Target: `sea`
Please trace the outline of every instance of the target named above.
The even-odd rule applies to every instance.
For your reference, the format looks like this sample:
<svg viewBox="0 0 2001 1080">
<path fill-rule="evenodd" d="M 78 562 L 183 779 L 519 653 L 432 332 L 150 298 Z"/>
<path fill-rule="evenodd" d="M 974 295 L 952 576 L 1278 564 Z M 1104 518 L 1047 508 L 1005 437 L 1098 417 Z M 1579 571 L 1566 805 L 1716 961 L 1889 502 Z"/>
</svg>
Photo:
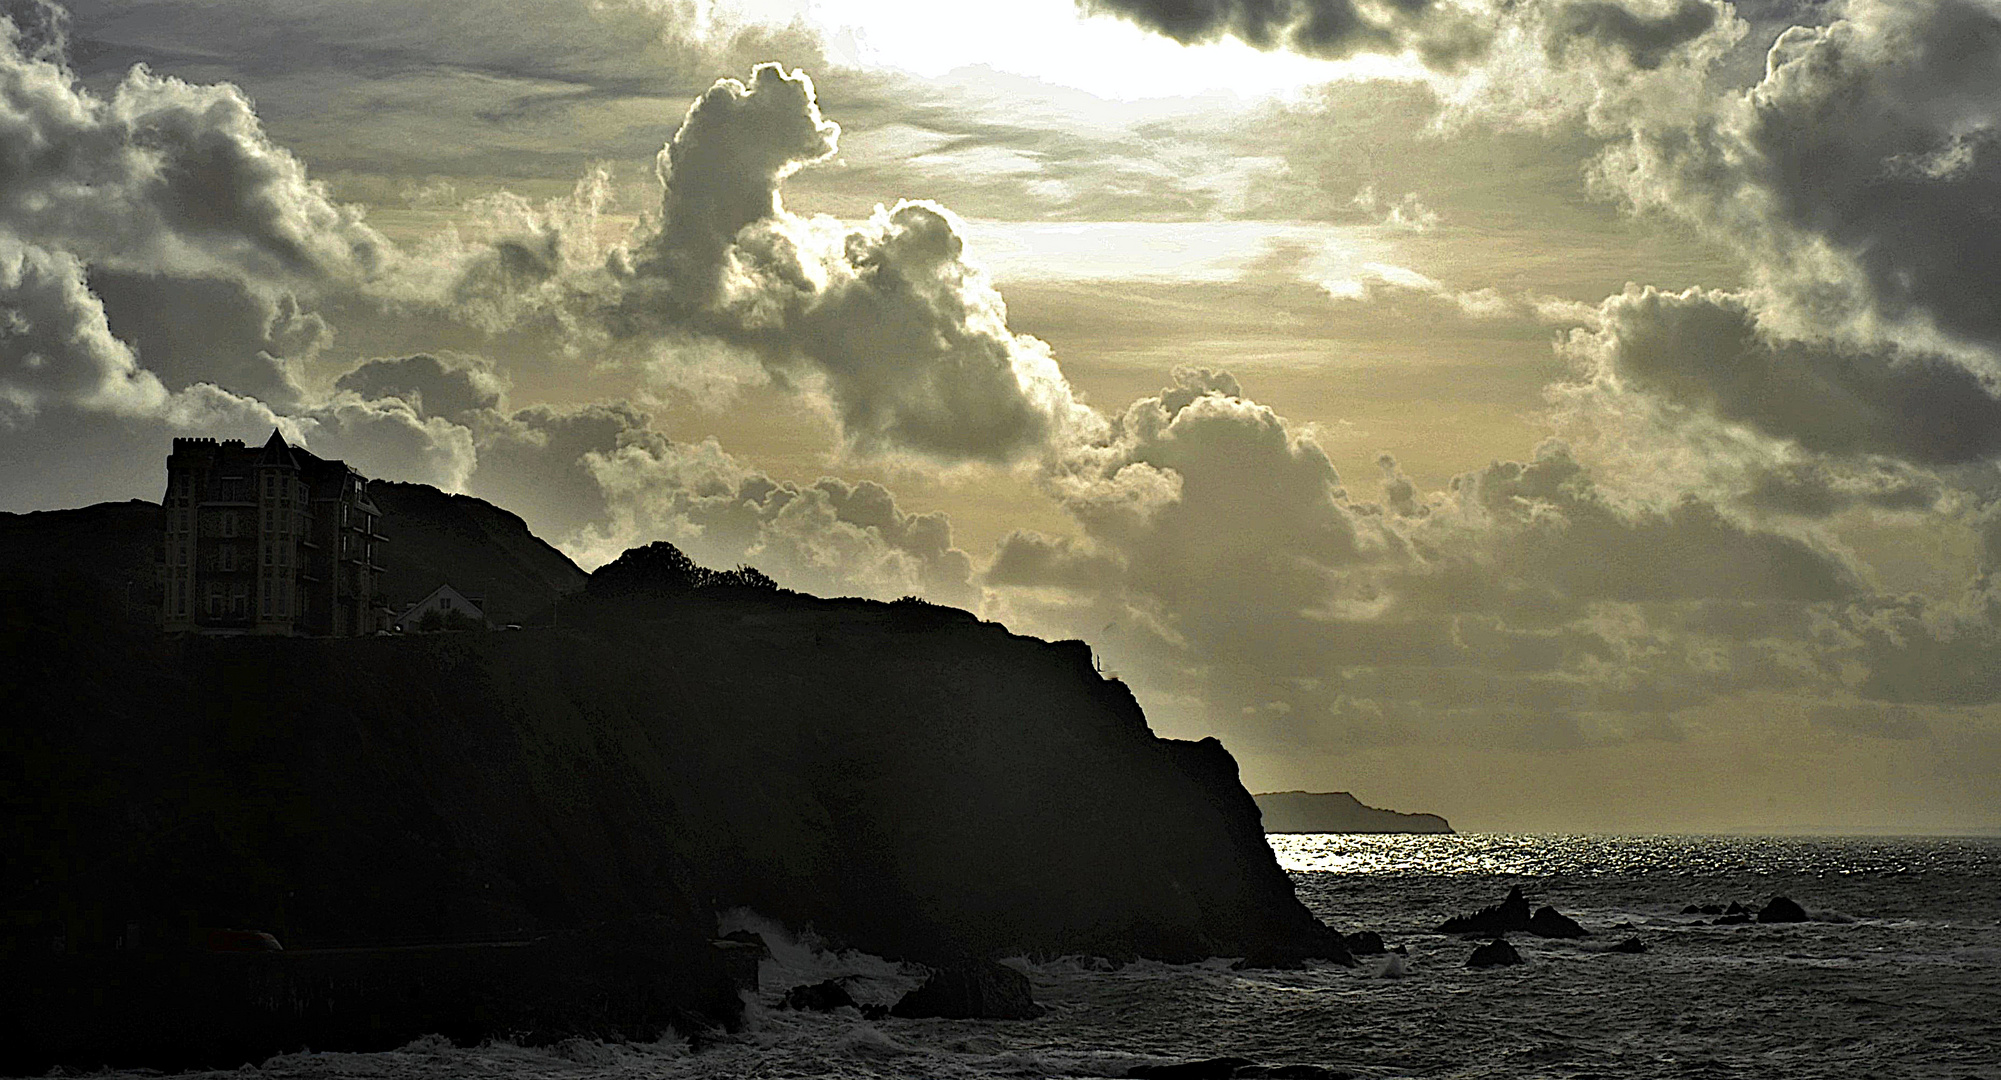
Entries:
<svg viewBox="0 0 2001 1080">
<path fill-rule="evenodd" d="M 296 1053 L 216 1076 L 294 1078 L 673 1078 L 963 1078 L 1118 1077 L 1135 1067 L 1231 1056 L 1269 1065 L 1306 1064 L 1367 1078 L 1897 1078 L 2001 1080 L 2001 838 L 1634 837 L 1478 835 L 1298 835 L 1269 837 L 1304 903 L 1341 930 L 1375 930 L 1404 953 L 1300 971 L 1233 971 L 1227 958 L 1187 966 L 1142 962 L 1118 966 L 1089 958 L 1014 958 L 1049 1014 L 1036 1021 L 867 1020 L 853 1009 L 803 1014 L 778 1007 L 786 988 L 841 977 L 858 1002 L 889 1004 L 922 980 L 922 971 L 863 954 L 837 952 L 740 910 L 722 927 L 757 929 L 773 947 L 743 1031 L 693 1046 L 678 1037 L 637 1045 L 575 1040 L 552 1046 L 456 1046 L 434 1037 L 385 1053 Z M 1469 969 L 1465 962 L 1478 942 L 1434 932 L 1445 917 L 1499 902 L 1512 886 L 1578 920 L 1594 936 L 1573 941 L 1512 936 L 1526 963 L 1515 968 Z M 1722 925 L 1685 907 L 1737 903 L 1757 909 L 1774 894 L 1791 897 L 1811 914 L 1809 923 Z M 1608 951 L 1631 936 L 1649 946 L 1644 955 Z"/>
</svg>

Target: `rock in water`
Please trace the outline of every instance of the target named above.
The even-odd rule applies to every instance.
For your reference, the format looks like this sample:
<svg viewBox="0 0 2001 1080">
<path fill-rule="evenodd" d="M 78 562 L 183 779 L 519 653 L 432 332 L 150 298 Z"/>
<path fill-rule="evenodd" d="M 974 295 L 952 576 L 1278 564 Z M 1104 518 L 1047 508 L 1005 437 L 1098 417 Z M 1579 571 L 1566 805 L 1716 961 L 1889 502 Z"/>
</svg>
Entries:
<svg viewBox="0 0 2001 1080">
<path fill-rule="evenodd" d="M 1544 906 L 1536 911 L 1527 926 L 1528 931 L 1537 936 L 1547 938 L 1581 938 L 1591 935 L 1572 919 L 1559 913 L 1552 906 Z"/>
<path fill-rule="evenodd" d="M 753 947 L 759 959 L 770 958 L 772 954 L 768 944 L 762 935 L 752 931 L 740 929 L 723 935 L 721 940 L 728 941 Z"/>
<path fill-rule="evenodd" d="M 1386 950 L 1384 943 L 1380 935 L 1373 931 L 1361 931 L 1356 933 L 1345 935 L 1343 941 L 1352 955 L 1358 956 L 1383 954 Z"/>
<path fill-rule="evenodd" d="M 1807 913 L 1799 904 L 1784 896 L 1774 896 L 1757 914 L 1756 919 L 1757 923 L 1797 923 L 1809 921 Z"/>
<path fill-rule="evenodd" d="M 1520 965 L 1525 962 L 1515 948 L 1504 939 L 1497 939 L 1477 948 L 1468 959 L 1467 966 L 1473 968 Z"/>
<path fill-rule="evenodd" d="M 890 1015 L 903 1018 L 992 1019 L 1021 1020 L 1039 1018 L 1046 1011 L 1032 1000 L 1030 981 L 1019 971 L 991 961 L 977 961 L 937 970 L 923 985 L 907 994 L 890 1011 Z"/>
<path fill-rule="evenodd" d="M 1643 954 L 1649 952 L 1649 946 L 1637 937 L 1631 937 L 1612 946 L 1608 951 L 1612 952 L 1632 954 Z"/>
<path fill-rule="evenodd" d="M 829 979 L 818 984 L 797 986 L 787 992 L 782 1006 L 789 1009 L 827 1012 L 843 1007 L 857 1007 L 856 1003 L 846 990 L 837 981 Z"/>
<path fill-rule="evenodd" d="M 1223 1057 L 1214 1059 L 1163 1065 L 1146 1065 L 1133 1067 L 1124 1074 L 1130 1080 L 1230 1080 L 1238 1069 L 1256 1065 L 1248 1059 L 1233 1057 Z"/>
<path fill-rule="evenodd" d="M 1439 932 L 1451 934 L 1464 933 L 1488 935 L 1498 935 L 1513 931 L 1524 931 L 1529 929 L 1531 919 L 1529 906 L 1519 886 L 1511 889 L 1507 897 L 1501 904 L 1487 907 L 1472 915 L 1452 917 L 1441 925 Z"/>
<path fill-rule="evenodd" d="M 1231 1075 L 1231 1080 L 1352 1080 L 1353 1074 L 1341 1071 L 1330 1070 L 1320 1066 L 1300 1064 L 1274 1066 L 1256 1065 L 1240 1066 Z"/>
</svg>

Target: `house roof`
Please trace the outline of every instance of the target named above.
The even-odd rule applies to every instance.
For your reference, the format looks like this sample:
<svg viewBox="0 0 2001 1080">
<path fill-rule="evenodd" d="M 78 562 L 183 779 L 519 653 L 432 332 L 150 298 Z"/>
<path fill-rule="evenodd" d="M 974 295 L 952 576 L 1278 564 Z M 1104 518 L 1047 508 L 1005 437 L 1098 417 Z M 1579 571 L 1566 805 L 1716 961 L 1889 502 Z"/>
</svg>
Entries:
<svg viewBox="0 0 2001 1080">
<path fill-rule="evenodd" d="M 440 585 L 426 596 L 404 608 L 399 617 L 404 616 L 432 602 L 443 595 L 449 595 L 484 618 L 483 607 L 470 599 L 447 583 Z"/>
</svg>

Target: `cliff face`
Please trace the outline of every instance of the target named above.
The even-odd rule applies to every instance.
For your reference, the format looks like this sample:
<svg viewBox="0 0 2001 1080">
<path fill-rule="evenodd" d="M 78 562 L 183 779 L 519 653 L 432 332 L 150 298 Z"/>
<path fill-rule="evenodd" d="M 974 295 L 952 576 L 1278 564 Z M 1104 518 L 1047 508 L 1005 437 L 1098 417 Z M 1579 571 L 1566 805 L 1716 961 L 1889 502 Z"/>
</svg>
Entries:
<svg viewBox="0 0 2001 1080">
<path fill-rule="evenodd" d="M 1317 793 L 1292 791 L 1256 795 L 1255 800 L 1263 816 L 1263 830 L 1269 833 L 1453 833 L 1447 820 L 1437 815 L 1404 813 L 1367 806 L 1347 792 Z"/>
<path fill-rule="evenodd" d="M 927 961 L 1028 952 L 1187 959 L 1262 951 L 1339 952 L 1274 861 L 1233 761 L 1220 744 L 1157 739 L 1125 686 L 1099 678 L 1082 643 L 1044 643 L 930 604 L 821 600 L 763 589 L 715 587 L 667 596 L 564 600 L 561 628 L 394 638 L 163 640 L 140 620 L 119 620 L 55 579 L 19 581 L 0 595 L 0 699 L 15 703 L 0 726 L 0 839 L 10 852 L 0 902 L 10 919 L 0 953 L 184 947 L 203 926 L 257 928 L 299 947 L 515 938 L 613 924 L 713 929 L 715 911 L 742 904 L 864 950 Z"/>
</svg>

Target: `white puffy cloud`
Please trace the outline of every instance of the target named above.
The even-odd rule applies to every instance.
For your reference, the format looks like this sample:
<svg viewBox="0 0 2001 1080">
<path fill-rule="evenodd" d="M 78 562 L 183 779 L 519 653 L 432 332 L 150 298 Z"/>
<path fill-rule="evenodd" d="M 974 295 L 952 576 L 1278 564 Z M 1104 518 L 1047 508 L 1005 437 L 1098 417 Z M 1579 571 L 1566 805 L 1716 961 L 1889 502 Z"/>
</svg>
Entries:
<svg viewBox="0 0 2001 1080">
<path fill-rule="evenodd" d="M 983 274 L 964 260 L 962 232 L 950 212 L 931 203 L 903 202 L 851 230 L 828 218 L 804 218 L 784 210 L 778 189 L 785 176 L 834 154 L 839 127 L 821 117 L 810 78 L 763 64 L 746 84 L 724 79 L 696 102 L 661 156 L 664 191 L 660 229 L 613 259 L 612 286 L 620 295 L 605 317 L 619 337 L 698 330 L 755 351 L 775 378 L 824 399 L 850 445 L 868 454 L 915 454 L 940 461 L 1008 462 L 1039 456 L 1095 429 L 1096 416 L 1079 404 L 1044 343 L 1009 330 L 1005 303 Z"/>
<path fill-rule="evenodd" d="M 976 601 L 970 556 L 953 545 L 949 521 L 940 513 L 915 514 L 902 510 L 888 491 L 875 483 L 823 478 L 809 486 L 775 480 L 724 452 L 713 439 L 692 445 L 630 442 L 612 451 L 587 453 L 584 465 L 604 492 L 611 519 L 605 524 L 587 526 L 573 547 L 581 562 L 595 566 L 634 544 L 664 537 L 710 566 L 754 565 L 787 587 L 824 595 L 862 595 L 885 599 L 914 594 L 949 603 L 967 604 Z"/>
<path fill-rule="evenodd" d="M 88 289 L 82 265 L 71 255 L 24 244 L 0 233 L 0 398 L 10 422 L 19 423 L 53 401 L 126 415 L 160 408 L 168 394 L 155 375 L 140 367 L 130 347 L 112 335 L 102 307 Z"/>
<path fill-rule="evenodd" d="M 306 178 L 305 168 L 293 155 L 269 141 L 244 95 L 229 85 L 197 86 L 135 68 L 104 97 L 83 88 L 68 68 L 8 23 L 0 36 L 0 222 L 22 241 L 69 252 L 90 265 L 141 273 L 224 276 L 263 283 L 362 279 L 379 270 L 387 246 L 354 209 L 338 205 Z"/>
<path fill-rule="evenodd" d="M 1078 451 L 1046 481 L 1084 532 L 1080 540 L 1018 532 L 1006 539 L 984 575 L 989 611 L 1053 632 L 1080 633 L 1099 643 L 1116 666 L 1152 694 L 1215 707 L 1238 739 L 1259 746 L 1421 743 L 1552 748 L 1673 737 L 1669 715 L 1748 688 L 1839 686 L 1827 672 L 1837 665 L 1810 641 L 1808 612 L 1833 610 L 1867 594 L 1862 576 L 1845 555 L 1806 535 L 1772 531 L 1701 498 L 1625 502 L 1600 487 L 1562 444 L 1547 444 L 1528 462 L 1497 462 L 1424 495 L 1385 457 L 1383 503 L 1355 499 L 1310 436 L 1246 397 L 1226 373 L 1183 370 L 1175 386 L 1131 406 L 1103 442 Z"/>
</svg>

